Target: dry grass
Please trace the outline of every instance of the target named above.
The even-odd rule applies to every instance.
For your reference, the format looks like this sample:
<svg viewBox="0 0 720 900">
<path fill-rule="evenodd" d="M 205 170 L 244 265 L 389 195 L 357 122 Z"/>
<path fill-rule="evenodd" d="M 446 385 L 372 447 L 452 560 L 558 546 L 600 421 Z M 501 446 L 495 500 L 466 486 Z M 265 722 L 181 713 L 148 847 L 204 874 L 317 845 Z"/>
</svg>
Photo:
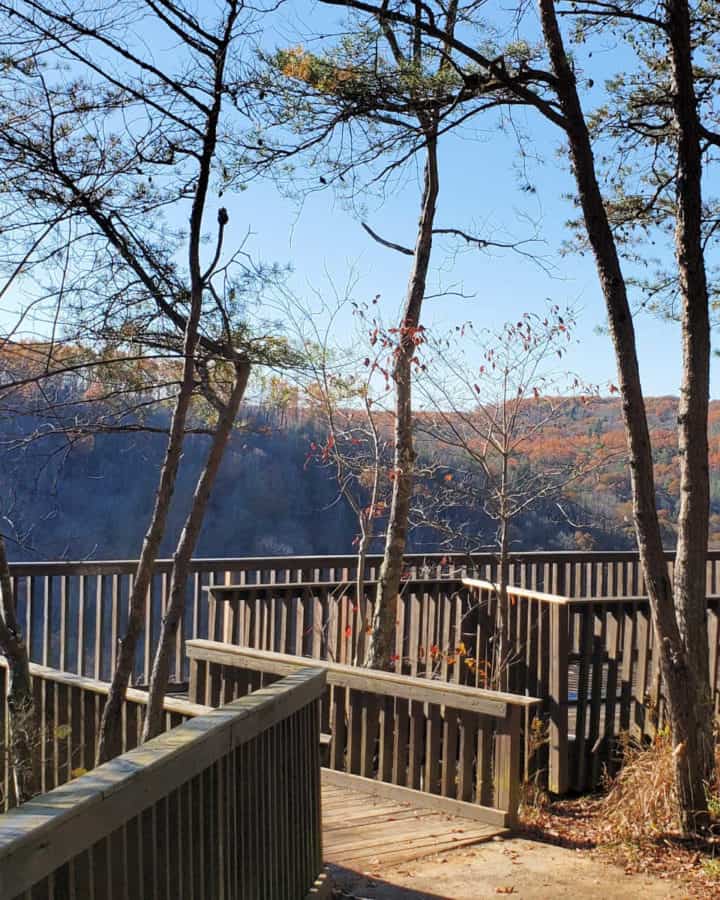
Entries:
<svg viewBox="0 0 720 900">
<path fill-rule="evenodd" d="M 628 873 L 642 873 L 674 881 L 681 886 L 681 897 L 720 900 L 720 839 L 715 836 L 690 840 L 680 838 L 671 741 L 668 734 L 661 732 L 650 745 L 641 746 L 627 738 L 623 744 L 624 764 L 618 775 L 606 783 L 604 794 L 556 801 L 545 807 L 526 807 L 523 812 L 523 830 L 534 838 L 593 853 L 620 866 Z M 716 784 L 709 793 L 708 801 L 716 832 L 720 836 L 720 791 Z"/>
<path fill-rule="evenodd" d="M 628 737 L 623 740 L 623 765 L 617 776 L 606 785 L 608 791 L 601 803 L 601 809 L 605 822 L 608 839 L 625 840 L 652 840 L 662 835 L 679 833 L 677 797 L 674 785 L 674 768 L 671 739 L 667 731 L 661 731 L 650 745 L 641 746 Z"/>
</svg>

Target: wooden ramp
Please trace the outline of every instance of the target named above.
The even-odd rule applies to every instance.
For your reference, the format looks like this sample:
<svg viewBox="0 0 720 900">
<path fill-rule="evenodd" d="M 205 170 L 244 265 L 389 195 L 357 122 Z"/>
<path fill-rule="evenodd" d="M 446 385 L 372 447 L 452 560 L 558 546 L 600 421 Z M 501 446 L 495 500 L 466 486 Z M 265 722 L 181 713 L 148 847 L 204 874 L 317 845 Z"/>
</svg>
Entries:
<svg viewBox="0 0 720 900">
<path fill-rule="evenodd" d="M 363 789 L 357 788 L 354 783 L 340 784 L 324 776 L 322 787 L 322 829 L 324 862 L 360 871 L 368 871 L 384 865 L 401 863 L 438 853 L 446 853 L 462 847 L 486 841 L 506 832 L 505 828 L 488 824 L 430 808 L 423 808 L 415 804 L 372 794 L 363 784 Z"/>
</svg>

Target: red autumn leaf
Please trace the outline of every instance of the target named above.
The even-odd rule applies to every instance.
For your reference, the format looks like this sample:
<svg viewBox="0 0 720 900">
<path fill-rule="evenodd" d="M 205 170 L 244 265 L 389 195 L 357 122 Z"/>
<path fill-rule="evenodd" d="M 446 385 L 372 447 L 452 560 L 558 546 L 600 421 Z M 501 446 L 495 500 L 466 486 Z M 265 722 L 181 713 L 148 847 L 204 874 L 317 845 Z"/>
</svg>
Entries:
<svg viewBox="0 0 720 900">
<path fill-rule="evenodd" d="M 351 626 L 347 625 L 345 629 L 345 635 L 346 639 L 350 638 L 352 634 L 352 630 Z"/>
</svg>

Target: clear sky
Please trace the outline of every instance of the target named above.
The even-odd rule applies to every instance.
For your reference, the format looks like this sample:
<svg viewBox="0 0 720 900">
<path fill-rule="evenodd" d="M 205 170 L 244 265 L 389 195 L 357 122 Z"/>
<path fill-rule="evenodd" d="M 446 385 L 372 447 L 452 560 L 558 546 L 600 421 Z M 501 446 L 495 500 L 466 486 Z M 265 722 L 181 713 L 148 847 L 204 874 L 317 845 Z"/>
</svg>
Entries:
<svg viewBox="0 0 720 900">
<path fill-rule="evenodd" d="M 459 135 L 446 135 L 441 144 L 438 226 L 455 226 L 487 238 L 503 241 L 533 237 L 538 231 L 543 241 L 525 248 L 540 254 L 551 273 L 516 252 L 466 250 L 445 240 L 435 243 L 429 294 L 448 289 L 468 297 L 445 296 L 427 301 L 422 324 L 443 331 L 470 319 L 477 328 L 492 327 L 527 311 L 542 310 L 547 299 L 578 311 L 577 341 L 570 349 L 565 364 L 585 381 L 599 385 L 603 391 L 615 380 L 615 364 L 609 337 L 597 330 L 605 321 L 604 308 L 591 256 L 559 253 L 569 233 L 565 223 L 575 212 L 566 195 L 575 189 L 564 160 L 558 151 L 560 132 L 531 112 L 516 112 L 517 124 L 529 135 L 543 160 L 530 162 L 527 176 L 536 193 L 521 192 L 516 139 L 497 128 L 497 115 L 489 114 Z M 394 320 L 402 302 L 411 264 L 410 258 L 377 245 L 361 228 L 359 218 L 329 189 L 314 191 L 302 201 L 286 199 L 271 181 L 254 181 L 245 191 L 215 200 L 229 208 L 231 228 L 227 244 L 252 231 L 247 249 L 264 262 L 288 263 L 294 268 L 290 286 L 299 297 L 329 290 L 329 280 L 341 288 L 352 271 L 357 279 L 353 295 L 360 300 L 380 295 L 384 321 Z M 677 328 L 646 314 L 636 320 L 644 390 L 649 395 L 677 394 L 680 374 L 680 351 Z M 263 25 L 267 29 L 261 40 L 265 47 L 306 45 L 311 31 L 342 32 L 343 11 L 308 0 L 288 0 Z M 418 172 L 410 168 L 401 184 L 382 203 L 373 197 L 365 198 L 367 222 L 385 238 L 410 247 L 414 242 L 419 200 Z M 609 46 L 591 62 L 598 85 L 625 51 Z M 720 380 L 713 360 L 713 396 L 720 396 Z M 170 43 L 166 48 L 148 34 L 148 40 L 159 53 L 172 52 Z M 354 326 L 350 315 L 340 323 L 350 333 Z M 214 222 L 215 212 L 210 209 L 207 222 Z"/>
</svg>

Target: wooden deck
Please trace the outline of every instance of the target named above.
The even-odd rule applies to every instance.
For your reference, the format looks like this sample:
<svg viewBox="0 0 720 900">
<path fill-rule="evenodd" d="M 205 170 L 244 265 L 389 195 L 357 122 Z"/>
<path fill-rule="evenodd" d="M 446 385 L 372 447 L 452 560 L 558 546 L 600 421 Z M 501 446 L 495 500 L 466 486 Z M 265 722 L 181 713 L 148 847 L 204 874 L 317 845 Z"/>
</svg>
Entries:
<svg viewBox="0 0 720 900">
<path fill-rule="evenodd" d="M 400 863 L 439 853 L 445 853 L 470 845 L 480 843 L 506 832 L 505 828 L 490 825 L 471 819 L 377 795 L 352 787 L 330 783 L 328 779 L 323 779 L 322 792 L 322 818 L 323 854 L 324 862 L 361 872 L 381 869 L 386 865 Z"/>
</svg>

